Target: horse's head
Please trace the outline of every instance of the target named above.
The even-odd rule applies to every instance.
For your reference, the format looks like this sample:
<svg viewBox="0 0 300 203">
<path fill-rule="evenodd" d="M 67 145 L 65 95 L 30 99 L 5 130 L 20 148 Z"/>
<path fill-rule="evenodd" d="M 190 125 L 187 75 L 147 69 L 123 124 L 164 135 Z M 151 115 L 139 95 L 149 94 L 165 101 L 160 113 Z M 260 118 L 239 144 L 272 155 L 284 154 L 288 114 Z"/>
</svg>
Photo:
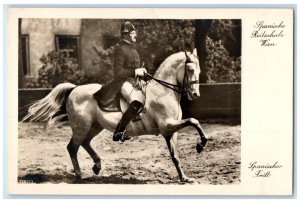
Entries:
<svg viewBox="0 0 300 203">
<path fill-rule="evenodd" d="M 185 51 L 186 61 L 185 59 L 184 67 L 180 72 L 178 76 L 178 79 L 184 89 L 188 99 L 191 100 L 199 98 L 200 96 L 199 79 L 201 70 L 200 69 L 199 60 L 198 58 L 196 49 L 194 49 L 193 53 L 189 53 Z"/>
</svg>

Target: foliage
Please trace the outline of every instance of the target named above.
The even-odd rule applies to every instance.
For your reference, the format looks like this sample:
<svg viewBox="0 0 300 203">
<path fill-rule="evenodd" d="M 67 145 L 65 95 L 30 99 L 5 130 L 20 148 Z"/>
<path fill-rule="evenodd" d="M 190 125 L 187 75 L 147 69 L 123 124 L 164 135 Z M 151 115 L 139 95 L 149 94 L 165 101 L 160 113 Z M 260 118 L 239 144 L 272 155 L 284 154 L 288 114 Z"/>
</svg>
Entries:
<svg viewBox="0 0 300 203">
<path fill-rule="evenodd" d="M 94 82 L 99 82 L 97 83 L 105 84 L 109 82 L 113 79 L 114 75 L 113 66 L 113 59 L 115 46 L 113 46 L 107 49 L 104 49 L 94 44 L 93 47 L 97 55 L 97 58 L 93 60 L 93 65 L 98 65 L 100 69 L 99 70 L 98 74 L 94 76 L 93 75 L 87 76 L 86 75 L 86 80 Z"/>
<path fill-rule="evenodd" d="M 77 59 L 70 57 L 69 50 L 62 50 L 58 51 L 52 51 L 46 55 L 43 55 L 40 59 L 43 65 L 38 71 L 38 78 L 35 80 L 30 76 L 26 78 L 26 84 L 25 84 L 27 88 L 32 87 L 36 87 L 51 88 L 61 83 L 66 82 L 70 82 L 74 84 L 80 84 L 84 83 L 84 71 L 79 70 Z"/>
<path fill-rule="evenodd" d="M 211 83 L 218 82 L 236 82 L 241 80 L 241 64 L 240 57 L 239 57 L 235 59 L 231 57 L 229 53 L 225 47 L 223 42 L 222 40 L 216 41 L 214 41 L 208 37 L 207 38 L 206 42 L 206 46 L 207 54 L 205 64 L 207 73 L 208 81 L 206 81 Z"/>
<path fill-rule="evenodd" d="M 193 44 L 195 37 L 195 21 L 191 20 L 136 20 L 132 22 L 135 24 L 138 31 L 138 39 L 137 46 L 142 59 L 146 62 L 148 71 L 149 69 L 151 73 L 154 73 L 159 64 L 168 56 L 174 53 L 188 48 L 193 49 L 194 45 Z M 241 64 L 240 60 L 241 50 L 241 20 L 213 20 L 207 37 L 206 38 L 206 53 L 205 64 L 207 71 L 208 82 L 241 82 Z"/>
<path fill-rule="evenodd" d="M 166 57 L 172 54 L 185 49 L 193 49 L 195 38 L 195 20 L 167 20 L 133 19 L 132 21 L 136 28 L 138 33 L 137 48 L 141 58 L 141 62 L 146 64 L 145 66 L 150 74 L 153 74 Z M 79 69 L 77 60 L 69 55 L 69 50 L 53 51 L 41 57 L 40 61 L 44 64 L 39 70 L 38 79 L 28 76 L 26 78 L 26 87 L 53 87 L 58 84 L 67 81 L 75 84 L 96 83 L 106 84 L 113 79 L 113 60 L 114 46 L 106 49 L 94 45 L 93 47 L 96 52 L 97 57 L 93 59 L 93 64 L 99 67 L 98 74 L 85 75 L 83 71 Z M 207 70 L 206 74 L 209 82 L 241 82 L 241 20 L 213 20 L 206 39 L 205 66 Z"/>
<path fill-rule="evenodd" d="M 168 56 L 179 51 L 183 51 L 185 48 L 185 43 L 194 41 L 195 32 L 194 21 L 190 20 L 155 20 L 155 21 L 147 19 L 148 20 L 133 20 L 133 23 L 136 27 L 138 31 L 138 36 L 137 47 L 139 52 L 141 56 L 142 61 L 144 61 L 149 72 L 153 74 L 163 60 Z"/>
<path fill-rule="evenodd" d="M 25 75 L 25 87 L 28 88 L 33 88 L 40 87 L 40 86 L 37 80 L 34 76 L 30 75 Z"/>
<path fill-rule="evenodd" d="M 241 20 L 213 20 L 212 25 L 208 34 L 209 37 L 214 41 L 222 40 L 224 44 L 224 46 L 228 52 L 230 56 L 235 57 L 240 57 L 241 55 Z"/>
</svg>

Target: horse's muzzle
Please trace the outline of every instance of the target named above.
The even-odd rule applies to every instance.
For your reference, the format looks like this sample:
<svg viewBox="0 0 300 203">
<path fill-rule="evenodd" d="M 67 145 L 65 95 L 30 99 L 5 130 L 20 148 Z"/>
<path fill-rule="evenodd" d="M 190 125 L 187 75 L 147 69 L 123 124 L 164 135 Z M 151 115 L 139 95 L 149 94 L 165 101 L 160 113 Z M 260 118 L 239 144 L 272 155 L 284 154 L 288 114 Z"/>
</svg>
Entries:
<svg viewBox="0 0 300 203">
<path fill-rule="evenodd" d="M 188 92 L 187 94 L 187 98 L 190 100 L 194 100 L 200 98 L 200 92 Z"/>
<path fill-rule="evenodd" d="M 200 97 L 200 93 L 195 93 L 197 92 L 193 93 L 193 97 L 196 99 Z"/>
</svg>

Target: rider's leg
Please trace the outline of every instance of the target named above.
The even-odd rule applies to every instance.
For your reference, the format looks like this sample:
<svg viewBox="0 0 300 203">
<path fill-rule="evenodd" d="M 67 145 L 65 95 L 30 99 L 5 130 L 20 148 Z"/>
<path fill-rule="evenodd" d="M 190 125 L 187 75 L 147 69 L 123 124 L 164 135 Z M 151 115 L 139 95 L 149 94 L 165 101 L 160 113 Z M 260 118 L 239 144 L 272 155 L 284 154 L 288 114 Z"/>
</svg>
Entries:
<svg viewBox="0 0 300 203">
<path fill-rule="evenodd" d="M 130 139 L 130 137 L 126 135 L 125 137 L 124 132 L 128 124 L 139 112 L 142 108 L 144 101 L 144 97 L 141 91 L 134 88 L 132 84 L 130 82 L 126 81 L 122 86 L 121 90 L 121 94 L 129 104 L 129 106 L 125 113 L 123 115 L 119 123 L 116 128 L 115 132 L 114 133 L 113 140 L 116 141 L 122 140 L 122 141 Z"/>
<path fill-rule="evenodd" d="M 118 125 L 117 126 L 113 136 L 113 140 L 116 141 L 122 140 L 123 141 L 130 139 L 130 137 L 128 136 L 124 136 L 124 132 L 128 124 L 139 112 L 142 109 L 143 103 L 140 102 L 136 100 L 132 101 L 134 102 L 131 102 L 128 108 L 123 115 Z"/>
</svg>

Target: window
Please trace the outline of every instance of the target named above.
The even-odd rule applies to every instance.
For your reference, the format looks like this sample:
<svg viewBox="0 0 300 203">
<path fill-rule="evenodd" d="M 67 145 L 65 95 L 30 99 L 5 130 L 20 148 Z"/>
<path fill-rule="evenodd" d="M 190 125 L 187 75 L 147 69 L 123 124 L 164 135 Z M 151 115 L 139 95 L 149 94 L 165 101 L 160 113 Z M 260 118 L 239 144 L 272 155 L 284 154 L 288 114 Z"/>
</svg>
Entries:
<svg viewBox="0 0 300 203">
<path fill-rule="evenodd" d="M 68 52 L 70 57 L 76 59 L 78 63 L 78 64 L 80 68 L 80 52 L 79 54 L 80 46 L 79 48 L 80 42 L 80 37 L 77 35 L 56 35 L 55 38 L 55 45 L 56 51 L 63 50 L 64 50 Z"/>
<path fill-rule="evenodd" d="M 21 49 L 22 63 L 23 71 L 24 75 L 28 75 L 30 74 L 30 70 L 29 55 L 29 35 L 21 35 Z"/>
<path fill-rule="evenodd" d="M 117 44 L 119 40 L 119 38 L 114 36 L 110 34 L 104 34 L 103 37 L 103 45 L 104 49 L 107 49 Z"/>
</svg>

